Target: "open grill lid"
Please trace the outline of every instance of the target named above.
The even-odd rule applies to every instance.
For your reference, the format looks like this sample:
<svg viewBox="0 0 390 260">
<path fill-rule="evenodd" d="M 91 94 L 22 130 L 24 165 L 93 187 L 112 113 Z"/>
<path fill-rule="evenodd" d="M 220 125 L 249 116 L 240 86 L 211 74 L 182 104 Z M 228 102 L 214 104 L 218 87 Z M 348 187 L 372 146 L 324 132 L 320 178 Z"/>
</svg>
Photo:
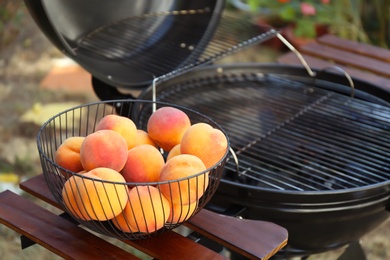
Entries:
<svg viewBox="0 0 390 260">
<path fill-rule="evenodd" d="M 95 77 L 112 87 L 132 88 L 149 86 L 154 79 L 164 80 L 183 73 L 203 64 L 209 63 L 245 47 L 262 42 L 274 36 L 278 32 L 273 29 L 258 26 L 252 22 L 235 17 L 224 11 L 225 0 L 200 0 L 196 1 L 178 0 L 155 1 L 149 0 L 137 0 L 113 2 L 102 0 L 94 1 L 92 9 L 90 2 L 77 0 L 60 1 L 42 0 L 38 1 L 30 0 L 25 0 L 27 6 L 34 19 L 46 36 L 61 50 L 69 57 L 78 63 Z"/>
<path fill-rule="evenodd" d="M 282 192 L 332 192 L 342 190 L 357 189 L 390 182 L 390 108 L 387 102 L 363 91 L 355 90 L 355 97 L 350 97 L 351 87 L 344 85 L 348 81 L 331 73 L 324 73 L 327 78 L 335 77 L 340 83 L 323 80 L 314 80 L 296 69 L 273 66 L 265 70 L 263 65 L 231 65 L 221 67 L 217 66 L 196 70 L 157 86 L 157 99 L 191 108 L 208 115 L 222 125 L 228 134 L 239 163 L 239 174 L 236 170 L 236 164 L 231 157 L 227 164 L 223 182 L 258 189 Z M 146 92 L 139 98 L 150 99 L 151 90 Z M 367 88 L 374 92 L 382 91 L 374 88 Z M 367 87 L 359 82 L 356 87 Z"/>
</svg>

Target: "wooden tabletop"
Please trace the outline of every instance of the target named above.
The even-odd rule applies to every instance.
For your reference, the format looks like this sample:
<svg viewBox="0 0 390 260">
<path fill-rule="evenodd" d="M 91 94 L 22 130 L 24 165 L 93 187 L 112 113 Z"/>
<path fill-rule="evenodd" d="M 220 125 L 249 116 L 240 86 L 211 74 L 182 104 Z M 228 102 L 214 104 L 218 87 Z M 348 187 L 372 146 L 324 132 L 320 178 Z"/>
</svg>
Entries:
<svg viewBox="0 0 390 260">
<path fill-rule="evenodd" d="M 106 241 L 104 236 L 98 236 L 86 229 L 37 205 L 31 201 L 10 191 L 0 192 L 0 222 L 22 235 L 22 247 L 32 242 L 37 243 L 66 259 L 139 259 L 131 252 Z M 221 215 L 204 209 L 184 224 L 189 229 L 198 233 L 202 237 L 229 249 L 250 259 L 268 259 L 287 244 L 288 233 L 286 229 L 270 222 L 242 219 Z M 193 240 L 174 231 L 168 231 L 150 238 L 139 240 L 123 240 L 119 242 L 139 250 L 153 258 L 160 259 L 225 259 L 223 255 Z M 21 189 L 41 200 L 60 209 L 60 206 L 53 197 L 45 182 L 43 175 L 39 175 L 20 184 Z"/>
</svg>

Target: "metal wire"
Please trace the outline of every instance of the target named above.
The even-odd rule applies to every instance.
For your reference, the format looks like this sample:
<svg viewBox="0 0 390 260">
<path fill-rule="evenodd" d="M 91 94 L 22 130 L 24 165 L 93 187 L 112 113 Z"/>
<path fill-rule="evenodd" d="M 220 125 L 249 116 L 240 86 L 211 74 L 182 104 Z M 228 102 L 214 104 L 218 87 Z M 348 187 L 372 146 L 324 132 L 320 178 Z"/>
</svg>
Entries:
<svg viewBox="0 0 390 260">
<path fill-rule="evenodd" d="M 273 37 L 277 32 L 273 29 L 260 27 L 248 21 L 224 14 L 219 18 L 216 26 L 210 20 L 210 14 L 202 9 L 190 11 L 186 10 L 175 12 L 167 12 L 131 17 L 110 23 L 98 28 L 87 34 L 77 42 L 76 53 L 85 53 L 91 56 L 118 62 L 130 68 L 149 73 L 162 81 L 181 74 L 199 66 L 209 63 L 243 49 L 249 47 Z M 160 42 L 161 35 L 157 32 L 153 32 L 156 24 L 161 24 L 163 21 L 180 33 L 181 42 L 169 41 Z M 159 42 L 158 45 L 153 45 L 153 50 L 159 50 L 151 54 L 149 44 Z M 206 29 L 211 26 L 215 26 L 215 29 Z M 203 30 L 205 34 L 200 34 Z"/>
</svg>

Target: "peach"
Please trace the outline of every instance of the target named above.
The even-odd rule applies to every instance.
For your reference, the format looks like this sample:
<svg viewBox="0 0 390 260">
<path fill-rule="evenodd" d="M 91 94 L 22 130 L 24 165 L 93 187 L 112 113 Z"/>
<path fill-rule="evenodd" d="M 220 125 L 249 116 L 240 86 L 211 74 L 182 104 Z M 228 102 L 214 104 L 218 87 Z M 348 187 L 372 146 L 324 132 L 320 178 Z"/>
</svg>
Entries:
<svg viewBox="0 0 390 260">
<path fill-rule="evenodd" d="M 160 147 L 164 150 L 168 152 L 176 145 L 179 144 L 185 131 L 190 127 L 191 123 L 189 118 L 186 113 L 185 113 L 179 109 L 172 107 L 163 107 L 156 110 L 150 117 L 148 121 L 147 127 L 147 131 L 151 139 Z"/>
<path fill-rule="evenodd" d="M 72 172 L 76 173 L 84 170 L 80 160 L 80 150 L 83 140 L 84 142 L 84 137 L 79 137 L 75 136 L 73 137 L 69 137 L 63 141 L 63 142 L 57 149 L 55 153 L 54 162 L 58 165 Z M 63 175 L 66 175 L 66 172 L 62 172 Z"/>
<path fill-rule="evenodd" d="M 62 192 L 64 202 L 68 209 L 77 217 L 84 220 L 94 220 L 105 221 L 113 218 L 121 213 L 125 207 L 128 201 L 128 190 L 123 177 L 119 172 L 108 168 L 97 168 L 83 174 L 82 177 L 77 175 L 73 176 L 65 182 Z"/>
<path fill-rule="evenodd" d="M 133 213 L 131 207 L 128 203 L 124 210 L 119 215 L 115 217 L 111 220 L 115 227 L 122 231 L 126 233 L 133 233 L 140 232 L 140 231 L 137 227 L 133 227 L 130 225 L 129 216 L 132 216 L 136 213 Z"/>
<path fill-rule="evenodd" d="M 173 157 L 178 155 L 181 154 L 180 148 L 180 144 L 178 144 L 172 148 L 169 152 L 167 156 L 167 160 L 166 158 L 167 161 Z"/>
<path fill-rule="evenodd" d="M 185 154 L 180 154 L 167 161 L 160 173 L 160 182 L 169 181 L 171 182 L 160 184 L 160 191 L 174 204 L 178 204 L 185 205 L 193 203 L 202 196 L 207 187 L 209 182 L 208 173 L 204 164 L 199 158 L 193 155 Z M 197 177 L 192 175 L 200 174 Z M 204 172 L 203 174 L 199 173 Z"/>
<path fill-rule="evenodd" d="M 96 127 L 95 131 L 104 130 L 112 130 L 118 133 L 125 139 L 128 146 L 128 149 L 130 149 L 136 145 L 136 142 L 137 130 L 136 126 L 132 120 L 126 117 L 112 114 L 103 117 L 99 122 Z"/>
<path fill-rule="evenodd" d="M 84 140 L 81 146 L 80 153 L 80 157 L 81 163 L 86 171 L 89 171 L 95 168 L 102 167 L 110 168 L 117 171 L 121 171 L 125 164 L 127 159 L 128 146 L 125 140 L 121 135 L 116 132 L 112 130 L 100 130 L 95 132 L 88 135 Z"/>
<path fill-rule="evenodd" d="M 137 129 L 136 140 L 136 144 L 135 146 L 143 144 L 149 144 L 157 148 L 158 148 L 157 144 L 152 140 L 146 131 L 139 129 Z"/>
<path fill-rule="evenodd" d="M 191 154 L 196 156 L 200 158 L 203 162 L 207 168 L 211 168 L 221 160 L 226 153 L 228 148 L 228 141 L 226 136 L 221 130 L 213 128 L 212 126 L 206 123 L 197 123 L 188 128 L 181 141 L 181 154 Z"/>
<path fill-rule="evenodd" d="M 128 155 L 126 163 L 121 172 L 127 182 L 157 182 L 160 176 L 160 172 L 165 163 L 163 156 L 157 148 L 151 145 L 147 144 L 143 144 L 137 146 L 133 148 L 128 151 Z"/>
<path fill-rule="evenodd" d="M 169 202 L 156 187 L 148 185 L 146 186 L 136 186 L 129 191 L 129 200 L 123 212 L 112 220 L 113 224 L 119 229 L 125 232 L 146 232 L 150 233 L 160 229 L 165 225 L 170 213 L 170 206 Z"/>
<path fill-rule="evenodd" d="M 77 183 L 81 181 L 81 177 L 77 176 L 78 175 L 73 175 L 65 182 L 63 187 L 62 190 L 62 195 L 63 201 L 66 207 L 76 218 L 84 220 L 89 220 L 89 218 L 82 203 L 78 203 L 77 201 L 81 201 L 78 185 Z"/>
<path fill-rule="evenodd" d="M 167 221 L 172 224 L 177 224 L 185 221 L 190 218 L 193 214 L 197 207 L 198 203 L 197 201 L 194 202 L 188 205 L 174 204 L 171 205 L 171 208 L 170 215 Z"/>
</svg>

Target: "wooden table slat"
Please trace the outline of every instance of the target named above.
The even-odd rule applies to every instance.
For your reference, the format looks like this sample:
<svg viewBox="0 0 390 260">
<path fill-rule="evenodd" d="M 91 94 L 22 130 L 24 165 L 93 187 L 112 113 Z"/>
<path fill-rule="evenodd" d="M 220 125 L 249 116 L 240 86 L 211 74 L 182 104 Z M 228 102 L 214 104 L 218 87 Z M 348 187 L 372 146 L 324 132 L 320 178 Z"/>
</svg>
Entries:
<svg viewBox="0 0 390 260">
<path fill-rule="evenodd" d="M 390 77 L 390 63 L 381 61 L 370 57 L 360 55 L 355 53 L 349 52 L 332 47 L 331 46 L 323 45 L 313 42 L 302 46 L 301 51 L 303 55 L 308 54 L 312 56 L 321 58 L 323 59 L 332 60 L 337 63 L 344 65 L 352 66 L 357 68 L 375 73 L 386 77 Z"/>
<path fill-rule="evenodd" d="M 139 240 L 124 240 L 124 242 L 138 249 L 155 258 L 160 259 L 185 259 L 191 260 L 208 259 L 213 260 L 222 259 L 226 259 L 223 255 L 219 254 L 204 246 L 190 239 L 186 238 L 179 234 L 172 231 L 168 231 L 155 236 L 151 237 L 147 239 Z"/>
<path fill-rule="evenodd" d="M 357 53 L 364 56 L 371 57 L 376 59 L 385 61 L 390 62 L 390 50 L 369 44 L 361 43 L 354 41 L 340 38 L 334 35 L 328 34 L 317 39 L 317 42 L 324 45 L 329 45 L 339 49 L 344 50 L 351 52 Z"/>
<path fill-rule="evenodd" d="M 251 258 L 259 257 L 262 259 L 268 259 L 287 244 L 287 230 L 273 223 L 263 221 L 242 219 L 221 215 L 218 216 L 218 223 L 216 224 L 215 213 L 207 210 L 202 210 L 185 224 L 188 227 L 207 237 L 212 239 L 230 248 L 244 256 Z M 224 227 L 229 227 L 229 229 L 223 228 Z"/>
<path fill-rule="evenodd" d="M 67 259 L 139 259 L 139 258 L 124 250 L 100 238 L 45 209 L 37 205 L 29 200 L 10 191 L 6 190 L 0 194 L 0 222 L 58 255 Z"/>
<path fill-rule="evenodd" d="M 212 239 L 233 250 L 250 258 L 254 258 L 267 259 L 281 248 L 287 244 L 287 229 L 271 223 L 259 221 L 243 221 L 232 217 L 222 216 L 204 209 L 190 220 L 183 225 L 185 225 L 203 235 Z M 165 257 L 168 258 L 170 253 L 174 253 L 176 257 L 187 255 L 184 259 L 199 259 L 197 254 L 206 248 L 172 231 L 169 231 L 147 240 L 127 240 L 125 242 L 154 257 L 159 258 L 155 253 L 160 251 L 166 254 Z M 59 207 L 46 184 L 43 175 L 38 175 L 20 184 L 21 189 L 57 207 Z M 175 241 L 174 245 L 181 244 L 184 248 L 174 246 L 172 249 L 168 250 L 174 244 L 170 241 Z M 208 259 L 213 259 L 211 253 Z M 192 250 L 193 254 L 188 252 Z M 217 259 L 219 256 L 214 255 Z"/>
</svg>

